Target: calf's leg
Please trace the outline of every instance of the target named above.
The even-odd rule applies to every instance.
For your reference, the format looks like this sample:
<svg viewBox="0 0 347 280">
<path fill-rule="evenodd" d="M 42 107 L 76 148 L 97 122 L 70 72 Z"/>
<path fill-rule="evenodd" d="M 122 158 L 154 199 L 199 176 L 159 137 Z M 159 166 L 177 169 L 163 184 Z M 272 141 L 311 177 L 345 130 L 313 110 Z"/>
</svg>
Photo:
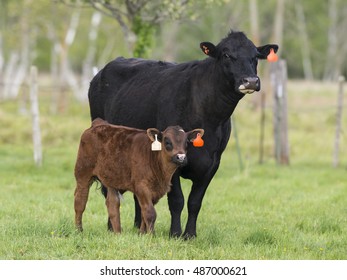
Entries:
<svg viewBox="0 0 347 280">
<path fill-rule="evenodd" d="M 141 221 L 140 233 L 154 233 L 154 225 L 156 218 L 156 212 L 154 207 L 152 203 L 151 203 L 147 205 L 141 205 L 142 223 Z"/>
<path fill-rule="evenodd" d="M 107 189 L 109 189 L 101 183 L 101 191 L 103 195 L 105 198 L 106 199 L 107 197 L 107 193 L 108 193 Z M 107 222 L 107 227 L 109 231 L 113 231 L 112 224 L 109 216 Z"/>
<path fill-rule="evenodd" d="M 107 188 L 106 204 L 110 221 L 111 224 L 114 232 L 116 233 L 120 233 L 121 231 L 120 214 L 119 210 L 120 206 L 120 200 L 118 191 L 112 188 Z"/>
<path fill-rule="evenodd" d="M 85 209 L 88 198 L 89 192 L 90 182 L 90 178 L 86 179 L 86 178 L 83 179 L 79 178 L 75 181 L 77 181 L 77 183 L 74 195 L 74 200 L 75 218 L 75 222 L 76 228 L 80 231 L 84 230 L 83 229 L 82 224 L 82 216 Z"/>
<path fill-rule="evenodd" d="M 145 195 L 147 194 L 143 193 L 141 194 L 136 194 L 139 204 L 141 208 L 141 217 L 142 217 L 140 229 L 140 233 L 153 233 L 154 231 L 154 225 L 156 218 L 156 212 L 151 198 Z"/>
</svg>

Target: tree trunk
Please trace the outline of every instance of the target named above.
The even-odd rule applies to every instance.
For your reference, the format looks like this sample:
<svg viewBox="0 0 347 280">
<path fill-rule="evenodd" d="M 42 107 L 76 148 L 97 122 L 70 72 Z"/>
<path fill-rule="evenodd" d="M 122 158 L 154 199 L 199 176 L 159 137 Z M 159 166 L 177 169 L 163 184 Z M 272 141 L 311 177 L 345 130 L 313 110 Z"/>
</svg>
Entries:
<svg viewBox="0 0 347 280">
<path fill-rule="evenodd" d="M 79 23 L 80 13 L 80 9 L 76 10 L 71 16 L 70 22 L 64 39 L 59 48 L 60 52 L 60 76 L 59 80 L 60 84 L 60 91 L 59 98 L 60 96 L 59 105 L 59 110 L 64 111 L 67 105 L 67 90 L 69 86 L 76 97 L 78 94 L 79 88 L 77 80 L 73 72 L 71 71 L 69 63 L 68 52 L 70 47 L 73 43 L 75 38 L 77 28 Z"/>
<path fill-rule="evenodd" d="M 96 48 L 96 40 L 98 36 L 98 28 L 101 22 L 102 16 L 100 12 L 97 11 L 93 13 L 91 21 L 91 27 L 90 25 L 88 48 L 87 54 L 82 66 L 81 84 L 79 88 L 79 92 L 76 98 L 80 101 L 84 102 L 88 100 L 88 96 L 87 94 L 89 86 L 90 81 L 93 76 L 93 64 L 95 60 Z"/>
<path fill-rule="evenodd" d="M 5 61 L 4 52 L 5 46 L 3 39 L 3 35 L 2 31 L 7 29 L 6 28 L 6 24 L 8 12 L 8 7 L 7 9 L 8 2 L 6 1 L 1 1 L 0 18 L 0 100 L 5 98 L 4 97 L 4 76 L 3 76 L 5 65 Z"/>
<path fill-rule="evenodd" d="M 252 39 L 253 43 L 257 46 L 261 45 L 260 44 L 260 39 L 259 35 L 260 35 L 259 29 L 258 18 L 258 13 L 257 0 L 251 0 L 249 1 L 250 15 L 251 31 Z"/>
<path fill-rule="evenodd" d="M 328 32 L 328 44 L 326 61 L 324 73 L 323 80 L 328 81 L 336 79 L 338 74 L 336 71 L 336 56 L 338 52 L 338 45 L 337 22 L 337 13 L 338 15 L 337 6 L 337 1 L 335 0 L 329 0 L 329 18 L 330 24 Z"/>
<path fill-rule="evenodd" d="M 277 6 L 276 10 L 274 28 L 273 33 L 274 39 L 274 43 L 279 44 L 277 45 L 282 46 L 283 36 L 284 17 L 285 5 L 285 0 L 277 0 Z M 278 56 L 279 55 L 282 49 L 283 48 L 279 48 L 278 52 Z"/>
<path fill-rule="evenodd" d="M 313 80 L 313 71 L 312 69 L 311 58 L 309 40 L 306 28 L 306 21 L 304 11 L 302 5 L 300 1 L 299 1 L 295 3 L 295 5 L 299 34 L 301 38 L 301 49 L 303 65 L 304 75 L 306 80 Z"/>
<path fill-rule="evenodd" d="M 8 62 L 4 70 L 3 83 L 4 83 L 3 94 L 2 98 L 5 99 L 7 99 L 11 97 L 11 89 L 13 85 L 13 78 L 15 75 L 16 67 L 19 59 L 19 55 L 16 51 L 12 51 Z"/>
<path fill-rule="evenodd" d="M 1 82 L 2 83 L 2 79 L 3 75 L 2 76 L 4 64 L 3 47 L 3 44 L 2 33 L 0 30 L 0 84 Z M 0 86 L 0 100 L 2 95 L 2 93 L 1 95 L 2 91 L 1 89 L 2 85 L 2 84 Z"/>
<path fill-rule="evenodd" d="M 21 17 L 21 41 L 22 39 L 21 46 L 21 51 L 20 62 L 18 66 L 17 65 L 17 70 L 15 74 L 12 78 L 12 85 L 10 93 L 11 98 L 15 98 L 19 95 L 20 88 L 26 76 L 29 71 L 30 58 L 30 54 L 31 38 L 30 39 L 31 32 L 29 32 L 29 25 L 28 20 L 30 17 L 30 10 L 31 0 L 25 0 L 23 6 L 23 13 Z"/>
</svg>

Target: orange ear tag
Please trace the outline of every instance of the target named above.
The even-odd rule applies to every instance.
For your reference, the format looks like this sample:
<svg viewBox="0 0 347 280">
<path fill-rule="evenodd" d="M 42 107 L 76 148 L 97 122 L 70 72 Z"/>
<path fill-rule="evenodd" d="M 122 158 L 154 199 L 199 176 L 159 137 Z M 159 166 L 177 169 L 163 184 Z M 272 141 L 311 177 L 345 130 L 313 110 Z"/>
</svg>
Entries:
<svg viewBox="0 0 347 280">
<path fill-rule="evenodd" d="M 276 62 L 278 59 L 278 57 L 274 51 L 273 47 L 272 49 L 271 47 L 269 55 L 267 56 L 267 60 L 270 62 Z"/>
<path fill-rule="evenodd" d="M 202 147 L 204 145 L 204 141 L 201 137 L 200 133 L 198 133 L 197 136 L 193 141 L 193 146 L 196 147 Z"/>
</svg>

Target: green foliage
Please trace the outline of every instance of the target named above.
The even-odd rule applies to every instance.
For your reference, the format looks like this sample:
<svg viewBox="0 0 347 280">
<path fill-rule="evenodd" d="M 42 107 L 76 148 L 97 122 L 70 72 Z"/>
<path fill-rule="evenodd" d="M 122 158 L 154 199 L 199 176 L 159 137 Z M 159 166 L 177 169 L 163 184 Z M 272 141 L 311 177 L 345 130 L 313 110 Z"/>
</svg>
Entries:
<svg viewBox="0 0 347 280">
<path fill-rule="evenodd" d="M 156 28 L 154 25 L 143 21 L 140 16 L 136 16 L 133 22 L 132 29 L 133 32 L 137 35 L 137 39 L 135 45 L 133 53 L 134 57 L 148 58 L 150 57 L 153 44 L 154 36 Z"/>
<path fill-rule="evenodd" d="M 109 0 L 107 4 L 119 11 L 123 21 L 135 34 L 137 39 L 134 46 L 134 51 L 126 42 L 122 29 L 111 10 L 107 13 L 112 17 L 104 16 L 100 28 L 97 42 L 96 61 L 100 67 L 116 56 L 123 56 L 134 55 L 139 57 L 164 59 L 166 50 L 163 46 L 166 39 L 165 35 L 172 29 L 173 24 L 179 24 L 179 29 L 175 43 L 171 47 L 171 54 L 178 54 L 174 59 L 179 61 L 196 59 L 199 41 L 206 40 L 217 43 L 230 29 L 243 30 L 251 39 L 249 11 L 249 1 L 227 0 L 180 1 L 164 0 L 149 1 L 138 10 L 134 9 L 130 11 L 124 1 L 116 0 Z M 30 1 L 19 0 L 15 1 L 1 0 L 0 25 L 5 62 L 8 62 L 11 52 L 21 53 L 22 49 L 23 35 L 30 31 L 30 50 L 32 62 L 38 65 L 40 69 L 46 71 L 50 70 L 51 51 L 53 47 L 53 32 L 57 38 L 59 42 L 63 44 L 72 13 L 79 9 L 81 14 L 75 42 L 69 51 L 70 63 L 75 70 L 80 71 L 88 49 L 88 33 L 90 29 L 90 17 L 94 10 L 90 4 L 92 2 L 99 2 L 99 9 L 104 1 L 77 1 L 73 0 L 57 1 L 36 0 L 33 6 Z M 327 54 L 328 45 L 331 41 L 330 36 L 329 1 L 316 1 L 302 0 L 301 4 L 305 13 L 307 34 L 309 41 L 310 54 L 315 78 L 320 79 L 323 75 L 328 59 Z M 283 40 L 281 47 L 281 57 L 287 60 L 289 77 L 298 78 L 303 78 L 302 53 L 302 43 L 299 35 L 298 24 L 295 8 L 296 1 L 285 1 Z M 277 1 L 271 0 L 263 2 L 258 0 L 257 5 L 259 28 L 259 36 L 261 44 L 272 42 Z M 344 37 L 340 35 L 346 26 L 346 12 L 344 0 L 336 0 L 337 14 L 338 38 Z M 346 73 L 346 67 L 344 61 L 346 48 L 343 40 L 338 39 L 339 57 L 335 60 L 341 63 L 341 73 Z M 111 46 L 110 54 L 105 56 L 104 50 Z M 132 4 L 136 6 L 137 1 L 126 1 Z"/>
<path fill-rule="evenodd" d="M 36 168 L 32 158 L 31 135 L 31 121 L 29 115 L 18 115 L 18 101 L 1 102 L 0 117 L 4 124 L 0 131 L 0 202 L 1 206 L 0 225 L 0 259 L 170 259 L 287 259 L 291 260 L 316 259 L 346 259 L 347 235 L 346 207 L 347 203 L 346 166 L 346 144 L 341 145 L 341 167 L 335 170 L 331 166 L 331 155 L 334 133 L 334 122 L 330 120 L 334 112 L 336 86 L 329 84 L 304 84 L 293 82 L 288 84 L 289 112 L 289 133 L 291 149 L 291 167 L 277 167 L 272 157 L 272 141 L 271 108 L 266 112 L 265 163 L 258 165 L 259 112 L 252 110 L 253 99 L 257 94 L 245 97 L 240 103 L 234 114 L 245 164 L 243 172 L 239 169 L 234 139 L 231 138 L 218 171 L 207 191 L 198 220 L 198 238 L 194 240 L 169 239 L 170 216 L 166 198 L 161 199 L 156 207 L 158 213 L 155 236 L 140 236 L 133 227 L 133 202 L 131 193 L 125 193 L 121 208 L 122 234 L 116 236 L 106 230 L 106 210 L 104 199 L 96 185 L 92 186 L 84 218 L 84 233 L 76 233 L 74 226 L 73 196 L 75 185 L 73 171 L 80 135 L 90 124 L 88 106 L 71 101 L 65 112 L 58 115 L 49 115 L 49 91 L 40 95 L 41 128 L 43 137 L 44 159 L 42 168 Z M 190 182 L 183 179 L 182 186 L 186 200 L 190 190 Z M 184 224 L 188 218 L 186 206 L 182 218 Z M 345 114 L 343 123 L 347 122 Z"/>
</svg>

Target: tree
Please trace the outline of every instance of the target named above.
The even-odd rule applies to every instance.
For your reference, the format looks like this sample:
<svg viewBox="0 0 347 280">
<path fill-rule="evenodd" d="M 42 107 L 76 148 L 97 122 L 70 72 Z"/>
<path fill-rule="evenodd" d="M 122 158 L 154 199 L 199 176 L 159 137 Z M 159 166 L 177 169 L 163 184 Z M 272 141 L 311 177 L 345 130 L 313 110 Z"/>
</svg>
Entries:
<svg viewBox="0 0 347 280">
<path fill-rule="evenodd" d="M 211 1 L 207 0 L 202 1 L 176 0 L 104 0 L 59 0 L 62 2 L 69 4 L 85 5 L 90 6 L 108 16 L 112 17 L 117 21 L 121 28 L 131 56 L 142 57 L 148 57 L 153 43 L 153 39 L 156 30 L 163 21 L 174 20 L 196 17 L 198 9 L 196 9 L 197 5 L 202 6 Z M 219 4 L 227 2 L 230 0 L 218 0 L 213 2 L 214 6 Z"/>
<path fill-rule="evenodd" d="M 187 0 L 172 1 L 166 0 L 162 1 L 158 0 L 111 0 L 107 1 L 103 0 L 85 0 L 81 1 L 69 0 L 59 0 L 62 2 L 69 5 L 83 5 L 92 7 L 102 13 L 115 19 L 121 27 L 128 49 L 130 55 L 140 57 L 148 57 L 156 27 L 165 19 L 171 19 L 180 18 L 186 11 L 185 6 L 188 6 L 189 1 Z"/>
</svg>

